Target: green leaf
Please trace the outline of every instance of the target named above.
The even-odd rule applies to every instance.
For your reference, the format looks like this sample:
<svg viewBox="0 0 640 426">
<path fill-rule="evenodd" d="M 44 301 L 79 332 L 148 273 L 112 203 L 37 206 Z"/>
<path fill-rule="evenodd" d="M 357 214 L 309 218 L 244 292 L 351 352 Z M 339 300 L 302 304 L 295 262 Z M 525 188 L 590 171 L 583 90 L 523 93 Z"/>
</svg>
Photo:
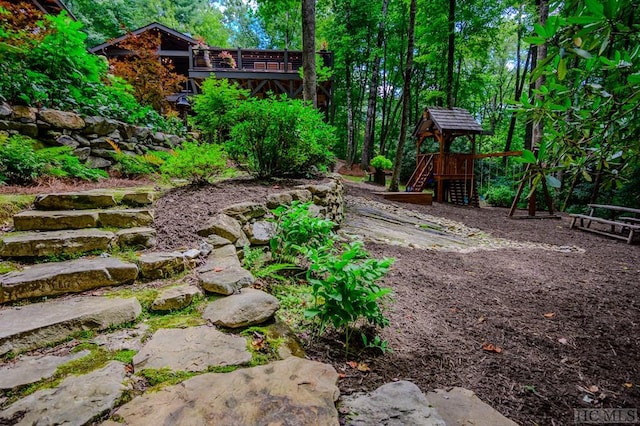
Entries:
<svg viewBox="0 0 640 426">
<path fill-rule="evenodd" d="M 597 0 L 587 0 L 585 1 L 587 9 L 596 16 L 600 17 L 604 17 L 604 7 L 601 1 Z"/>
<path fill-rule="evenodd" d="M 528 37 L 524 37 L 523 40 L 527 43 L 536 45 L 540 45 L 545 43 L 547 38 L 534 36 L 530 36 Z"/>
<path fill-rule="evenodd" d="M 548 175 L 547 177 L 546 175 L 546 181 L 549 186 L 553 188 L 559 189 L 561 186 L 561 182 L 556 177 Z"/>
<path fill-rule="evenodd" d="M 534 26 L 534 30 L 540 37 L 545 38 L 545 39 L 549 37 L 549 35 L 544 27 L 538 23 L 535 23 Z"/>
<path fill-rule="evenodd" d="M 532 151 L 524 149 L 522 153 L 521 158 L 524 163 L 532 164 L 536 163 L 537 160 L 534 153 Z"/>
<path fill-rule="evenodd" d="M 588 59 L 592 58 L 592 54 L 587 51 L 583 49 L 577 48 L 573 48 L 575 49 L 569 49 L 569 50 L 574 52 L 577 55 L 583 58 Z"/>
<path fill-rule="evenodd" d="M 628 83 L 633 84 L 640 84 L 640 71 L 639 73 L 635 73 L 628 76 L 627 79 Z"/>
<path fill-rule="evenodd" d="M 560 58 L 560 60 L 558 64 L 558 68 L 557 72 L 558 74 L 558 78 L 561 82 L 566 77 L 567 71 L 565 58 Z"/>
</svg>

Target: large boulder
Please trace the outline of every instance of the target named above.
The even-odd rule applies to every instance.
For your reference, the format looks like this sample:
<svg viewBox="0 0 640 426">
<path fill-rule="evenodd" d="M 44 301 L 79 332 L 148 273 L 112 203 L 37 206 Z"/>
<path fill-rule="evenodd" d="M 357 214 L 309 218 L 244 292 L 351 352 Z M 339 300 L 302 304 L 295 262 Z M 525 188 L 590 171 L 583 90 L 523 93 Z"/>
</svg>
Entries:
<svg viewBox="0 0 640 426">
<path fill-rule="evenodd" d="M 112 132 L 118 128 L 118 122 L 114 120 L 106 118 L 92 116 L 94 117 L 86 117 L 85 120 L 86 127 L 84 129 L 83 133 L 88 134 L 94 134 L 99 136 L 103 136 L 107 135 Z"/>
<path fill-rule="evenodd" d="M 248 364 L 252 358 L 247 348 L 247 340 L 242 337 L 223 333 L 210 326 L 200 326 L 181 329 L 160 329 L 153 336 L 135 356 L 133 360 L 134 369 L 139 370 L 147 368 L 159 369 L 166 368 L 176 371 L 204 371 L 211 367 Z"/>
<path fill-rule="evenodd" d="M 162 290 L 153 302 L 150 309 L 154 311 L 172 311 L 182 309 L 190 305 L 195 297 L 202 296 L 202 292 L 198 287 L 191 285 L 180 285 L 182 286 L 172 287 Z"/>
<path fill-rule="evenodd" d="M 236 219 L 242 224 L 246 223 L 252 219 L 259 218 L 265 216 L 268 212 L 266 207 L 264 204 L 252 202 L 243 202 L 227 206 L 223 211 L 223 213 Z"/>
<path fill-rule="evenodd" d="M 346 414 L 346 424 L 353 426 L 386 425 L 391 426 L 447 426 L 441 417 L 431 408 L 427 399 L 416 385 L 407 381 L 399 381 L 386 384 L 367 394 L 354 394 L 342 398 L 341 411 Z"/>
<path fill-rule="evenodd" d="M 338 376 L 333 366 L 313 361 L 292 357 L 285 360 L 253 368 L 241 369 L 228 373 L 209 373 L 194 377 L 174 386 L 168 386 L 156 392 L 145 394 L 120 407 L 113 417 L 130 426 L 140 426 L 169 424 L 182 425 L 203 425 L 208 424 L 231 425 L 308 425 L 339 426 L 338 413 L 334 404 L 339 395 L 339 390 L 336 385 Z"/>
<path fill-rule="evenodd" d="M 214 234 L 222 237 L 228 240 L 237 246 L 249 245 L 249 241 L 243 231 L 239 221 L 228 215 L 221 213 L 215 215 L 207 222 L 205 226 L 198 230 L 197 234 L 204 237 Z"/>
<path fill-rule="evenodd" d="M 85 122 L 79 115 L 72 112 L 54 110 L 50 109 L 41 109 L 38 115 L 39 119 L 49 124 L 53 127 L 57 128 L 73 130 L 79 130 L 85 128 Z"/>
<path fill-rule="evenodd" d="M 246 327 L 251 325 L 260 324 L 272 318 L 275 313 L 280 307 L 279 302 L 274 296 L 259 290 L 246 288 L 239 293 L 210 302 L 205 309 L 203 317 L 216 325 L 232 328 Z"/>
</svg>

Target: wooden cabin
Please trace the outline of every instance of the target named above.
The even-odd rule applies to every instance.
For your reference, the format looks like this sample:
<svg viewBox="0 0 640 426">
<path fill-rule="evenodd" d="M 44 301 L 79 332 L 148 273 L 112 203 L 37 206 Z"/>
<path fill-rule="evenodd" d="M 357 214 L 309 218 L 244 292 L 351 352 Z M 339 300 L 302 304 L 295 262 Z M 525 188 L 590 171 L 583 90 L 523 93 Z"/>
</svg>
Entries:
<svg viewBox="0 0 640 426">
<path fill-rule="evenodd" d="M 477 187 L 474 176 L 474 161 L 476 157 L 476 135 L 484 133 L 483 129 L 473 118 L 467 110 L 459 108 L 426 107 L 412 134 L 416 140 L 416 169 L 407 183 L 407 192 L 422 192 L 427 184 L 434 183 L 437 202 L 449 202 L 460 205 L 479 206 L 478 200 Z M 457 137 L 465 137 L 470 142 L 468 152 L 451 152 L 452 144 Z M 422 153 L 421 147 L 427 138 L 432 138 L 439 143 L 439 152 Z"/>
<path fill-rule="evenodd" d="M 264 97 L 268 93 L 285 94 L 292 98 L 302 98 L 302 79 L 299 73 L 302 62 L 302 51 L 296 51 L 207 47 L 191 37 L 158 23 L 153 23 L 131 32 L 136 35 L 149 31 L 160 34 L 161 44 L 158 54 L 162 58 L 171 59 L 176 72 L 188 78 L 182 94 L 199 94 L 202 81 L 211 75 L 238 83 L 242 87 L 251 91 L 251 96 Z M 127 34 L 90 49 L 92 53 L 104 55 L 109 58 L 126 55 L 130 52 L 119 47 L 120 43 L 131 35 Z M 328 111 L 332 96 L 332 80 L 317 84 L 318 106 L 323 111 Z M 326 67 L 333 67 L 333 53 L 326 51 L 318 52 Z"/>
</svg>

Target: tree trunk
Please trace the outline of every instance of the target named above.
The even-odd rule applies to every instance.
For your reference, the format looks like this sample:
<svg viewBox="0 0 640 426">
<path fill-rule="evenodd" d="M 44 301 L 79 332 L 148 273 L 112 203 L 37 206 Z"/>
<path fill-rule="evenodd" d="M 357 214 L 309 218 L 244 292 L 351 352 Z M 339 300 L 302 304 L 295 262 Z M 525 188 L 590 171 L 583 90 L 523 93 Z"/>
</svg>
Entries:
<svg viewBox="0 0 640 426">
<path fill-rule="evenodd" d="M 408 35 L 407 52 L 407 57 L 405 67 L 402 104 L 402 113 L 399 139 L 393 168 L 393 172 L 389 189 L 390 192 L 398 192 L 399 177 L 402 161 L 404 146 L 406 138 L 407 124 L 410 105 L 411 83 L 414 45 L 416 12 L 416 0 L 411 0 L 410 6 Z"/>
<path fill-rule="evenodd" d="M 447 105 L 448 109 L 454 107 L 453 86 L 454 62 L 455 48 L 455 18 L 456 0 L 449 0 L 448 30 L 448 41 L 447 64 L 447 79 L 446 83 Z"/>
<path fill-rule="evenodd" d="M 302 0 L 302 40 L 303 46 L 302 57 L 303 75 L 304 73 L 303 84 L 303 98 L 306 103 L 317 107 L 316 76 L 315 51 L 315 14 L 316 0 Z"/>
<path fill-rule="evenodd" d="M 383 0 L 382 9 L 382 16 L 378 28 L 376 47 L 376 51 L 371 69 L 371 80 L 369 86 L 368 102 L 366 119 L 365 132 L 361 160 L 361 166 L 362 170 L 368 169 L 369 163 L 372 157 L 376 112 L 376 103 L 378 95 L 378 91 L 379 71 L 381 59 L 379 52 L 383 45 L 385 25 L 389 0 Z"/>
<path fill-rule="evenodd" d="M 355 144 L 354 113 L 353 109 L 352 88 L 351 65 L 351 61 L 347 59 L 345 66 L 346 101 L 347 107 L 347 145 L 346 162 L 348 167 L 351 168 L 353 164 L 356 150 Z"/>
</svg>

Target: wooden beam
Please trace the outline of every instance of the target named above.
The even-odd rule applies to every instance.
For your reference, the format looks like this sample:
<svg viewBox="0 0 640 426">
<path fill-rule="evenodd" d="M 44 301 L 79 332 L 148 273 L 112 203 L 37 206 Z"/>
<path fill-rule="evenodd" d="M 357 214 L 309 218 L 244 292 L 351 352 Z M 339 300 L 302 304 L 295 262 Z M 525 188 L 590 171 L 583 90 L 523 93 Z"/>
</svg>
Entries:
<svg viewBox="0 0 640 426">
<path fill-rule="evenodd" d="M 509 151 L 505 152 L 499 152 L 482 154 L 478 154 L 474 155 L 475 160 L 476 159 L 483 158 L 495 157 L 514 156 L 518 156 L 522 155 L 522 151 Z"/>
</svg>

